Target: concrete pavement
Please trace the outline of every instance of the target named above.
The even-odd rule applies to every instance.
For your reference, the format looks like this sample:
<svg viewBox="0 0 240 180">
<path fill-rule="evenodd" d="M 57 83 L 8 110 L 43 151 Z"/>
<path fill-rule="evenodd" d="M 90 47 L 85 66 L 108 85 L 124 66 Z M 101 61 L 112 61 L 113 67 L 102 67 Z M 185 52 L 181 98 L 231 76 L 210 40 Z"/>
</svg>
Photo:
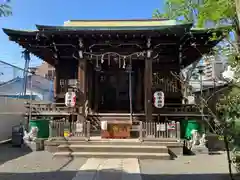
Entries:
<svg viewBox="0 0 240 180">
<path fill-rule="evenodd" d="M 169 180 L 167 179 L 176 180 L 229 180 L 228 169 L 228 165 L 227 160 L 226 153 L 218 155 L 209 155 L 205 154 L 193 156 L 184 156 L 175 160 L 171 161 L 167 161 L 145 160 L 139 162 L 141 170 L 143 180 Z M 240 177 L 239 177 L 234 180 L 240 180 Z"/>
<path fill-rule="evenodd" d="M 209 155 L 187 156 L 179 158 L 175 160 L 140 160 L 132 158 L 130 159 L 100 159 L 92 158 L 88 159 L 80 158 L 73 159 L 69 158 L 53 158 L 52 154 L 47 152 L 32 152 L 16 148 L 17 149 L 0 146 L 0 180 L 24 180 L 28 179 L 41 180 L 89 180 L 129 180 L 127 179 L 136 180 L 194 180 L 228 180 L 228 171 L 226 158 L 226 154 L 218 155 Z M 236 178 L 235 180 L 239 180 L 240 178 Z"/>
</svg>

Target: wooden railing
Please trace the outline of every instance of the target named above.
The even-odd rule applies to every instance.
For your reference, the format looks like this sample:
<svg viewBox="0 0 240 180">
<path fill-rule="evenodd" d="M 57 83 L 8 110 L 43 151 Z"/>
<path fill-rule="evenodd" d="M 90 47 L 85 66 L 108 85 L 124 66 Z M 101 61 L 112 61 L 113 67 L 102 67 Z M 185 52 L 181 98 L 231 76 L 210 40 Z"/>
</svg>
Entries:
<svg viewBox="0 0 240 180">
<path fill-rule="evenodd" d="M 177 122 L 174 121 L 170 122 L 159 123 L 155 122 L 140 122 L 139 128 L 140 127 L 139 135 L 139 139 L 145 140 L 152 139 L 172 138 L 176 139 L 180 139 L 180 122 Z"/>
<path fill-rule="evenodd" d="M 197 105 L 183 104 L 165 104 L 163 108 L 160 109 L 153 107 L 154 108 L 153 111 L 154 113 L 163 114 L 173 114 L 171 115 L 176 114 L 174 115 L 181 114 L 187 114 L 196 115 L 200 114 L 200 111 L 198 106 Z"/>
<path fill-rule="evenodd" d="M 162 109 L 167 112 L 199 112 L 199 110 L 197 106 L 196 105 L 180 104 L 176 105 L 172 104 L 165 104 L 163 108 Z"/>
<path fill-rule="evenodd" d="M 25 102 L 25 108 L 27 108 L 27 110 L 26 115 L 30 115 L 28 114 L 35 115 L 58 115 L 56 114 L 63 115 L 67 115 L 76 113 L 76 108 L 72 108 L 66 107 L 64 103 L 31 103 L 27 102 L 26 104 Z"/>
<path fill-rule="evenodd" d="M 58 121 L 50 121 L 49 126 L 49 134 L 50 138 L 57 137 L 63 137 L 67 135 L 68 137 L 68 135 L 76 137 L 83 137 L 87 139 L 91 138 L 90 137 L 90 123 L 89 121 L 83 122 L 69 122 L 62 120 Z"/>
<path fill-rule="evenodd" d="M 59 93 L 61 93 L 65 94 L 68 90 L 69 89 L 78 89 L 79 87 L 79 81 L 76 79 L 60 79 L 59 84 Z"/>
<path fill-rule="evenodd" d="M 160 140 L 165 138 L 176 139 L 180 139 L 180 123 L 175 121 L 163 123 L 151 122 L 142 122 L 140 121 L 138 125 L 133 125 L 131 131 L 135 131 L 139 132 L 139 137 L 138 137 L 140 141 L 149 140 Z M 91 136 L 90 132 L 91 126 L 90 121 L 82 122 L 77 122 L 55 121 L 51 121 L 50 126 L 49 124 L 50 132 L 50 137 L 62 137 L 64 136 L 64 132 L 68 132 L 71 133 L 71 136 L 76 137 L 83 137 L 87 140 L 89 140 Z"/>
<path fill-rule="evenodd" d="M 178 92 L 181 90 L 178 87 L 178 81 L 176 79 L 163 76 L 161 73 L 156 73 L 158 72 L 154 73 L 153 74 L 153 86 L 156 87 L 161 87 L 161 89 L 165 92 Z"/>
</svg>

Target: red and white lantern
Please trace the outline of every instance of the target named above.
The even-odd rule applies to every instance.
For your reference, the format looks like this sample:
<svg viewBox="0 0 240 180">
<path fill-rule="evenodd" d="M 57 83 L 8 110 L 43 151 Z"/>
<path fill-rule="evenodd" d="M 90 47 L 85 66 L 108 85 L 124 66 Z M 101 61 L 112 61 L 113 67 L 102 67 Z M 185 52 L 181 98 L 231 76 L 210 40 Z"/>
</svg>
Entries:
<svg viewBox="0 0 240 180">
<path fill-rule="evenodd" d="M 76 93 L 74 92 L 67 92 L 65 95 L 65 105 L 68 107 L 74 107 L 76 104 Z"/>
</svg>

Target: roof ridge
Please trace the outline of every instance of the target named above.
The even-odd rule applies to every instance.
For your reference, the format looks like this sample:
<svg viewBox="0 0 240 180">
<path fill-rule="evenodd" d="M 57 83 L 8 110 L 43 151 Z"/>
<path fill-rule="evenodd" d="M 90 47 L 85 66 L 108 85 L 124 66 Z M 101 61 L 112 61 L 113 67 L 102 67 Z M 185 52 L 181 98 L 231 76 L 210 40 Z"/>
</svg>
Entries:
<svg viewBox="0 0 240 180">
<path fill-rule="evenodd" d="M 162 21 L 167 20 L 171 20 L 173 19 L 163 18 L 146 18 L 148 19 L 141 18 L 138 18 L 134 19 L 79 19 L 67 20 L 68 21 L 73 22 L 75 21 L 82 22 L 86 21 L 84 22 L 92 22 L 96 21 L 101 22 L 106 22 L 110 21 L 108 22 L 115 21 L 124 22 L 124 21 L 128 22 L 129 21 Z"/>
</svg>

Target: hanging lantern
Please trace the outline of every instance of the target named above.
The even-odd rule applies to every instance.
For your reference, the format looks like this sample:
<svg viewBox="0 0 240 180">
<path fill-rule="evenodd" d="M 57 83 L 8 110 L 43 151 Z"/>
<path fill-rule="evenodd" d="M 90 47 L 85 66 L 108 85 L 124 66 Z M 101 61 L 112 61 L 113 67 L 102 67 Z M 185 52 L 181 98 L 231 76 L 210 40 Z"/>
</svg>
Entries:
<svg viewBox="0 0 240 180">
<path fill-rule="evenodd" d="M 132 67 L 129 63 L 126 67 L 126 72 L 132 72 Z"/>
</svg>

